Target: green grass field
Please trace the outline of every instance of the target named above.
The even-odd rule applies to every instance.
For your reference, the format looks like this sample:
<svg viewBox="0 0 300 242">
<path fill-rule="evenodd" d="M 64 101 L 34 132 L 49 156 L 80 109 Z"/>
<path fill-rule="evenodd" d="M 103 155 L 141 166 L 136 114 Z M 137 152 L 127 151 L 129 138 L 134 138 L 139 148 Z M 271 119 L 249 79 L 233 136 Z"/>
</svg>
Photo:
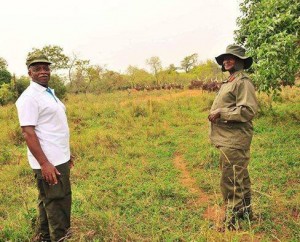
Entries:
<svg viewBox="0 0 300 242">
<path fill-rule="evenodd" d="M 262 109 L 254 121 L 255 133 L 251 149 L 252 158 L 249 167 L 253 185 L 253 206 L 258 219 L 252 223 L 244 221 L 240 230 L 232 232 L 228 231 L 221 233 L 216 230 L 220 217 L 220 209 L 222 202 L 219 185 L 218 151 L 210 145 L 208 137 L 209 124 L 206 118 L 215 94 L 198 91 L 165 91 L 103 94 L 99 95 L 80 95 L 68 96 L 66 103 L 71 135 L 72 152 L 76 157 L 75 166 L 72 171 L 73 198 L 72 217 L 73 238 L 69 241 L 300 241 L 299 223 L 300 201 L 299 189 L 300 173 L 300 88 L 285 88 L 281 97 L 273 106 L 273 110 Z M 1 131 L 0 138 L 0 192 L 0 241 L 29 241 L 34 235 L 37 215 L 36 204 L 37 193 L 32 172 L 27 162 L 25 145 L 18 124 L 16 110 L 13 105 L 1 107 L 0 116 Z M 260 95 L 259 99 L 262 107 L 266 101 L 266 97 Z"/>
</svg>

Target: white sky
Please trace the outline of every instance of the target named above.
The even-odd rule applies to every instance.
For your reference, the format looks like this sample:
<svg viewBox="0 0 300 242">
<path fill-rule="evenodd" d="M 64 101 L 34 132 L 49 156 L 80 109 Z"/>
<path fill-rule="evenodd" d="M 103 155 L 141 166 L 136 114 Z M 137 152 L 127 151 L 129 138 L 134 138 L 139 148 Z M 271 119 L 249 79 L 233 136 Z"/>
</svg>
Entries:
<svg viewBox="0 0 300 242">
<path fill-rule="evenodd" d="M 90 59 L 92 64 L 105 65 L 106 68 L 124 73 L 130 64 L 142 68 L 147 68 L 145 60 L 153 56 L 159 56 L 165 68 L 170 64 L 180 65 L 180 61 L 186 56 L 197 52 L 200 60 L 211 59 L 225 51 L 226 46 L 233 42 L 233 32 L 236 28 L 236 19 L 239 15 L 239 0 L 53 0 L 49 1 L 31 0 L 9 0 L 1 2 L 0 27 L 0 56 L 7 60 L 9 72 L 19 75 L 27 75 L 25 60 L 28 53 L 33 47 L 41 48 L 47 45 L 57 45 L 63 48 L 66 55 L 70 56 L 75 53 L 82 59 Z"/>
</svg>

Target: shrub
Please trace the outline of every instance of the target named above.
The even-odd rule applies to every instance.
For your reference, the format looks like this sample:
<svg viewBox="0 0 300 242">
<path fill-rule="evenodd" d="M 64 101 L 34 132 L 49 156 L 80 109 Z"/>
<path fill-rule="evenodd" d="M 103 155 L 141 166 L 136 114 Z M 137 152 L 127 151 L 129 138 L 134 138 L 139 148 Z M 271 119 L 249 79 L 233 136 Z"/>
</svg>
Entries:
<svg viewBox="0 0 300 242">
<path fill-rule="evenodd" d="M 63 81 L 60 76 L 53 74 L 49 82 L 49 86 L 55 90 L 55 94 L 59 99 L 63 99 L 65 97 L 66 93 L 66 86 L 65 86 Z"/>
<path fill-rule="evenodd" d="M 30 83 L 30 79 L 28 77 L 22 76 L 20 78 L 16 80 L 15 87 L 16 93 L 18 98 L 21 95 L 24 90 L 28 87 Z"/>
<path fill-rule="evenodd" d="M 0 85 L 4 83 L 10 83 L 12 77 L 10 73 L 10 72 L 5 69 L 1 69 L 3 70 L 0 70 Z"/>
<path fill-rule="evenodd" d="M 1 85 L 0 90 L 0 105 L 4 105 L 14 100 L 14 94 L 9 84 L 7 84 L 5 83 Z"/>
</svg>

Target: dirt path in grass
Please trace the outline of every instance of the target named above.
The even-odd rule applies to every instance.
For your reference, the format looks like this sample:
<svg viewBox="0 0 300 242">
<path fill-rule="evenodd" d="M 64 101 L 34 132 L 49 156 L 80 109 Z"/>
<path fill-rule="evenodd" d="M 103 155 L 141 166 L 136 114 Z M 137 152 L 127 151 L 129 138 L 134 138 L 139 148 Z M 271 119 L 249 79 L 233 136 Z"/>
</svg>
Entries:
<svg viewBox="0 0 300 242">
<path fill-rule="evenodd" d="M 191 173 L 187 170 L 186 165 L 181 154 L 176 153 L 174 159 L 174 165 L 181 173 L 181 182 L 183 186 L 187 188 L 190 192 L 191 193 L 195 195 L 195 198 L 188 202 L 189 205 L 200 206 L 209 202 L 209 198 L 208 194 L 205 193 L 197 186 L 196 181 L 190 174 Z"/>
<path fill-rule="evenodd" d="M 188 189 L 194 196 L 194 198 L 190 199 L 187 203 L 188 206 L 196 208 L 203 207 L 207 207 L 203 214 L 204 218 L 213 222 L 215 228 L 217 229 L 221 227 L 223 223 L 224 213 L 224 209 L 214 202 L 216 199 L 215 195 L 208 194 L 201 190 L 197 184 L 196 179 L 192 177 L 186 166 L 186 163 L 182 155 L 175 152 L 173 161 L 175 166 L 181 173 L 181 177 L 180 177 L 182 185 Z M 249 234 L 245 233 L 240 241 L 246 241 L 259 242 L 264 237 L 264 233 L 258 233 L 254 235 Z"/>
<path fill-rule="evenodd" d="M 188 189 L 194 196 L 194 197 L 187 202 L 188 206 L 201 207 L 202 207 L 206 206 L 207 208 L 203 215 L 205 219 L 212 220 L 217 225 L 219 225 L 224 215 L 223 209 L 219 206 L 217 204 L 211 205 L 209 204 L 214 200 L 213 196 L 206 193 L 200 189 L 196 182 L 195 178 L 192 177 L 186 166 L 186 164 L 181 154 L 175 153 L 174 160 L 173 159 L 174 165 L 181 173 L 181 181 L 182 185 Z"/>
</svg>

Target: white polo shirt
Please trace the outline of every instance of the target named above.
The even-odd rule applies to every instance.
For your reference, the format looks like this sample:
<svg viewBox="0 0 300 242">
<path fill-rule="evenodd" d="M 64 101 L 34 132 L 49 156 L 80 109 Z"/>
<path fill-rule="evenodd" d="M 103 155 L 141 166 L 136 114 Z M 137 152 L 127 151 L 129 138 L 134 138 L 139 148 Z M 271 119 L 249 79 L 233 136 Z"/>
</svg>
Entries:
<svg viewBox="0 0 300 242">
<path fill-rule="evenodd" d="M 32 81 L 31 81 L 29 86 L 17 100 L 16 105 L 18 112 L 19 121 L 21 126 L 35 126 L 35 130 L 43 151 L 50 162 L 55 166 L 65 163 L 70 160 L 69 133 L 69 129 L 65 112 L 66 110 L 64 104 L 55 96 L 53 88 L 51 90 L 54 96 L 47 92 L 46 88 Z M 31 168 L 36 169 L 41 169 L 39 164 L 28 148 L 28 157 Z"/>
</svg>

